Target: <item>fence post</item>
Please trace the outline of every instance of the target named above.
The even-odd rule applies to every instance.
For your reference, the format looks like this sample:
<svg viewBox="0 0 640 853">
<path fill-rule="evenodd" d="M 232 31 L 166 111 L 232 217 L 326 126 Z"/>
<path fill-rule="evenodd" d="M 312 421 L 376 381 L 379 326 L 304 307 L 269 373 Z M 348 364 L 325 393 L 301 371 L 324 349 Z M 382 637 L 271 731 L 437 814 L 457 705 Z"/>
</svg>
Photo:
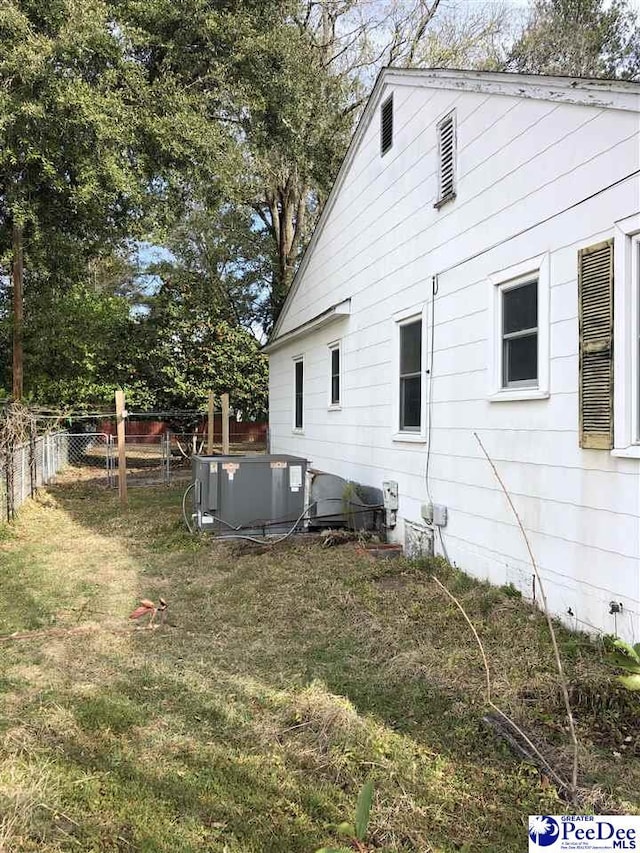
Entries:
<svg viewBox="0 0 640 853">
<path fill-rule="evenodd" d="M 30 485 L 30 493 L 32 497 L 37 489 L 36 471 L 35 434 L 32 426 L 29 433 L 29 463 Z"/>
<path fill-rule="evenodd" d="M 125 407 L 125 398 L 123 390 L 119 388 L 115 393 L 118 451 L 118 478 L 120 502 L 125 507 L 127 503 L 127 470 L 126 466 L 125 425 L 126 412 Z"/>
<path fill-rule="evenodd" d="M 20 447 L 20 477 L 21 481 L 20 486 L 20 493 L 21 491 L 20 499 L 21 505 L 26 499 L 26 482 L 25 447 L 23 443 Z"/>
<path fill-rule="evenodd" d="M 222 414 L 222 455 L 229 455 L 230 450 L 229 445 L 229 394 L 221 394 Z"/>
<path fill-rule="evenodd" d="M 208 393 L 208 421 L 207 444 L 207 455 L 211 456 L 213 454 L 214 436 L 214 394 L 211 389 Z"/>
</svg>

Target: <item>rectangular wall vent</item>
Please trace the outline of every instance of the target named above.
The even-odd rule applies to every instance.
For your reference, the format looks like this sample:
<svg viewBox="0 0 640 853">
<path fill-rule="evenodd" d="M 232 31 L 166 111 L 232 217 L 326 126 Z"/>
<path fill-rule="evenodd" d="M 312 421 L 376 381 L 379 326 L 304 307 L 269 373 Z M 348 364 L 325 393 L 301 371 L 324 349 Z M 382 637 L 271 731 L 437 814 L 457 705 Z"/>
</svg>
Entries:
<svg viewBox="0 0 640 853">
<path fill-rule="evenodd" d="M 453 112 L 440 122 L 437 127 L 438 141 L 438 196 L 436 207 L 456 197 L 456 171 L 455 167 L 456 141 L 455 118 Z"/>
<path fill-rule="evenodd" d="M 390 95 L 382 105 L 381 108 L 381 154 L 383 155 L 392 147 L 393 141 L 393 95 Z"/>
</svg>

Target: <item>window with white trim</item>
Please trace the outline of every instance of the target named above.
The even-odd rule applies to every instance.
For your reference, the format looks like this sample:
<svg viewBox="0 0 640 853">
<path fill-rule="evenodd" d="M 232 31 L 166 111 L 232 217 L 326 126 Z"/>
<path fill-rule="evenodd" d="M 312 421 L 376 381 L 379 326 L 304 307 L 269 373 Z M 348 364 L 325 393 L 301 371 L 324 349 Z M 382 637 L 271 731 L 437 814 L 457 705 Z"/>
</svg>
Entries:
<svg viewBox="0 0 640 853">
<path fill-rule="evenodd" d="M 637 308 L 640 304 L 640 235 L 636 235 L 632 240 L 632 263 L 631 267 L 632 279 L 632 284 L 635 294 L 635 310 L 633 318 L 635 322 L 635 348 L 634 373 L 633 380 L 636 398 L 635 401 L 635 414 L 636 420 L 634 434 L 636 444 L 640 442 L 640 313 Z"/>
<path fill-rule="evenodd" d="M 640 459 L 640 214 L 636 214 L 617 222 L 614 234 L 613 247 L 613 447 L 612 454 Z"/>
<path fill-rule="evenodd" d="M 509 286 L 505 284 L 501 289 L 502 349 L 502 388 L 538 387 L 538 282 L 536 278 L 531 280 Z"/>
<path fill-rule="evenodd" d="M 492 303 L 492 333 L 490 375 L 491 386 L 489 400 L 496 401 L 539 399 L 548 397 L 550 372 L 549 351 L 550 330 L 549 325 L 549 255 L 545 254 L 489 275 Z"/>
<path fill-rule="evenodd" d="M 303 419 L 304 411 L 304 361 L 302 357 L 294 358 L 294 429 L 302 431 L 304 423 Z"/>
<path fill-rule="evenodd" d="M 340 342 L 335 342 L 329 346 L 329 408 L 339 408 L 341 404 L 341 347 Z"/>
<path fill-rule="evenodd" d="M 422 356 L 422 317 L 401 324 L 399 330 L 399 428 L 400 432 L 420 433 L 422 426 L 423 377 Z"/>
</svg>

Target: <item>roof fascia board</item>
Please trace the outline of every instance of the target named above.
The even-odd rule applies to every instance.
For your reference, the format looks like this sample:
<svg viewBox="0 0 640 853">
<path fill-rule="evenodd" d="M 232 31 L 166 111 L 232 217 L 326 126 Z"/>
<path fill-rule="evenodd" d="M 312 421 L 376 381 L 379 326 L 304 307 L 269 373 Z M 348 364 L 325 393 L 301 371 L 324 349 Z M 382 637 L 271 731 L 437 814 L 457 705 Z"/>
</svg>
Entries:
<svg viewBox="0 0 640 853">
<path fill-rule="evenodd" d="M 335 305 L 303 324 L 268 343 L 261 350 L 268 354 L 310 332 L 321 328 L 343 318 L 351 313 L 351 300 L 350 298 Z"/>
<path fill-rule="evenodd" d="M 487 94 L 494 94 L 629 111 L 640 111 L 640 86 L 637 82 L 548 76 L 544 75 L 523 75 L 511 73 L 498 73 L 469 71 L 408 69 L 404 70 L 388 69 L 385 80 L 390 84 L 397 86 L 415 86 L 439 89 L 459 90 Z"/>
</svg>

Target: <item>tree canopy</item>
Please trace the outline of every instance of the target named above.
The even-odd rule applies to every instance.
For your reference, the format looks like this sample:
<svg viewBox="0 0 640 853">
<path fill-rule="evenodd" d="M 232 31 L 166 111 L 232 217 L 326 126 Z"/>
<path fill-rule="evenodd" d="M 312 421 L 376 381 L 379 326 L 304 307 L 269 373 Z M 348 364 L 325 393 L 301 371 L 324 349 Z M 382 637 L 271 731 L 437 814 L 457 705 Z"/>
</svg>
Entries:
<svg viewBox="0 0 640 853">
<path fill-rule="evenodd" d="M 31 400 L 70 408 L 109 403 L 115 384 L 124 384 L 139 405 L 185 408 L 203 403 L 209 387 L 235 394 L 235 406 L 251 417 L 265 412 L 266 368 L 258 344 L 273 326 L 378 71 L 386 64 L 459 67 L 636 78 L 640 75 L 640 43 L 637 17 L 625 0 L 534 0 L 521 21 L 498 3 L 470 4 L 460 0 L 217 0 L 8 0 L 0 5 L 0 355 L 0 387 L 20 397 L 24 362 L 24 391 Z M 141 270 L 132 260 L 142 239 L 165 248 L 162 262 Z"/>
<path fill-rule="evenodd" d="M 556 74 L 574 76 L 637 79 L 640 74 L 640 21 L 638 16 L 625 0 L 534 0 L 527 26 L 510 51 L 509 68 L 520 72 Z"/>
</svg>

